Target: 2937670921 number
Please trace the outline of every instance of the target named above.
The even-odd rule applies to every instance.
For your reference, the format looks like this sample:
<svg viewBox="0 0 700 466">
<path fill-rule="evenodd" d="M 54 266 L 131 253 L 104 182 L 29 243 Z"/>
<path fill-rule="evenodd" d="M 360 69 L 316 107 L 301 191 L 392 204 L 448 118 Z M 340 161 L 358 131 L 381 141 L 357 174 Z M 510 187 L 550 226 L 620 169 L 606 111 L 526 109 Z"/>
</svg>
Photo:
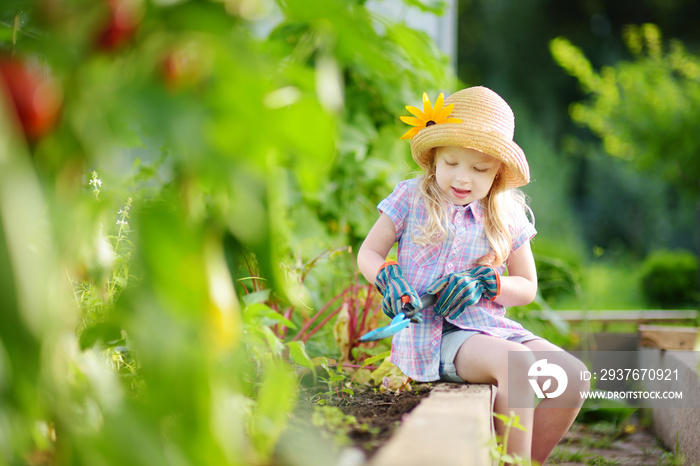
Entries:
<svg viewBox="0 0 700 466">
<path fill-rule="evenodd" d="M 647 380 L 678 381 L 678 369 L 631 369 L 600 369 L 600 380 L 612 381 L 619 380 Z"/>
</svg>

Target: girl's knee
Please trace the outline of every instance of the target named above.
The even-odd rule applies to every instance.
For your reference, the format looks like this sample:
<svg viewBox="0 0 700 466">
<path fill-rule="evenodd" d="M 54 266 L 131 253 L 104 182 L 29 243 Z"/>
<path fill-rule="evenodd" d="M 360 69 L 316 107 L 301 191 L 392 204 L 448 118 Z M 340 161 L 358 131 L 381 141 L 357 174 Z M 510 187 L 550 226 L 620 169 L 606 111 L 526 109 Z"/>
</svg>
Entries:
<svg viewBox="0 0 700 466">
<path fill-rule="evenodd" d="M 574 356 L 566 352 L 562 352 L 561 359 L 558 364 L 563 368 L 567 375 L 568 381 L 567 393 L 572 399 L 579 400 L 583 400 L 581 393 L 590 391 L 590 382 L 587 377 L 582 376 L 587 370 L 587 366 L 580 360 Z"/>
<path fill-rule="evenodd" d="M 587 366 L 579 359 L 567 352 L 562 352 L 562 367 L 566 372 L 569 379 L 575 379 L 573 380 L 584 381 L 582 376 L 585 371 L 587 371 Z"/>
<path fill-rule="evenodd" d="M 588 377 L 584 377 L 584 373 L 588 371 L 587 366 L 581 361 L 573 356 L 570 356 L 573 360 L 571 373 L 570 378 L 572 378 L 577 386 L 579 392 L 588 392 L 590 389 L 590 381 Z"/>
<path fill-rule="evenodd" d="M 553 376 L 555 372 L 563 373 L 565 377 L 566 389 L 556 398 L 560 398 L 562 403 L 568 401 L 570 405 L 578 404 L 578 401 L 584 399 L 582 393 L 590 390 L 590 381 L 583 375 L 587 368 L 583 362 L 571 354 L 561 349 L 553 350 L 546 349 L 546 360 L 544 362 L 545 356 L 539 354 L 542 350 L 533 348 L 535 359 L 540 356 L 541 359 L 537 361 L 543 366 L 556 366 L 551 371 Z M 557 385 L 564 382 L 564 378 L 556 377 L 557 381 Z M 538 379 L 538 383 L 543 383 L 543 380 Z"/>
</svg>

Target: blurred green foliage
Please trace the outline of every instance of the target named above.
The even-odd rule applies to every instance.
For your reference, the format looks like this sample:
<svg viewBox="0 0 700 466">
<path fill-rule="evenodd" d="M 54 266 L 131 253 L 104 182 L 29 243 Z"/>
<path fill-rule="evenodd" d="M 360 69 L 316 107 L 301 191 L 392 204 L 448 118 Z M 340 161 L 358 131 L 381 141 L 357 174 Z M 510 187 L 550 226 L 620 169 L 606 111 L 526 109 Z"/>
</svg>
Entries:
<svg viewBox="0 0 700 466">
<path fill-rule="evenodd" d="M 656 237 L 672 236 L 671 230 L 683 228 L 697 233 L 692 243 L 700 242 L 700 219 L 697 215 L 700 204 L 700 166 L 697 162 L 697 154 L 700 149 L 695 129 L 700 121 L 700 57 L 688 52 L 679 40 L 671 40 L 668 46 L 663 43 L 659 28 L 651 23 L 640 26 L 628 26 L 624 31 L 625 43 L 635 59 L 622 61 L 596 72 L 581 50 L 562 37 L 551 40 L 550 47 L 553 57 L 568 73 L 577 78 L 584 91 L 590 95 L 588 101 L 572 104 L 570 111 L 574 121 L 591 129 L 601 139 L 605 153 L 630 163 L 644 174 L 635 187 L 630 184 L 631 177 L 624 177 L 627 183 L 619 185 L 615 203 L 607 204 L 611 212 L 606 218 L 617 219 L 594 226 L 610 237 L 623 230 L 634 244 L 645 245 L 647 250 L 663 249 L 663 244 L 651 242 L 645 237 L 652 231 Z M 698 273 L 688 268 L 689 262 L 698 258 L 690 253 L 682 259 L 653 251 L 645 263 L 641 285 L 649 305 L 667 307 L 690 304 L 697 301 L 689 297 L 698 295 Z M 645 206 L 648 199 L 662 199 L 661 208 L 657 213 Z M 601 169 L 600 177 L 609 178 L 610 169 L 621 170 L 619 163 L 607 162 L 608 169 Z M 675 223 L 672 206 L 684 206 L 685 216 Z M 695 217 L 688 216 L 696 208 Z"/>
<path fill-rule="evenodd" d="M 650 305 L 665 308 L 674 308 L 692 305 L 697 305 L 699 301 L 696 287 L 699 277 L 698 257 L 688 251 L 676 250 L 678 251 L 659 250 L 649 255 L 644 262 L 641 277 L 644 295 Z"/>
<path fill-rule="evenodd" d="M 304 342 L 280 339 L 279 323 L 292 329 L 289 340 L 311 314 L 357 280 L 352 255 L 319 257 L 330 248 L 353 246 L 367 230 L 377 202 L 404 174 L 410 154 L 399 142 L 398 116 L 404 105 L 419 100 L 422 91 L 452 90 L 456 84 L 446 60 L 427 35 L 369 12 L 361 0 L 214 1 L 118 0 L 13 0 L 0 6 L 0 60 L 3 70 L 0 100 L 0 454 L 1 464 L 21 464 L 46 454 L 54 464 L 296 464 L 294 438 L 310 439 L 304 429 L 288 429 L 297 398 L 296 366 L 314 367 Z M 443 2 L 406 0 L 409 7 L 442 12 Z M 329 464 L 326 453 L 306 456 L 319 464 Z M 258 294 L 246 294 L 251 282 L 259 284 Z M 278 309 L 294 309 L 292 322 Z M 319 351 L 338 351 L 321 344 Z M 54 103 L 48 109 L 36 102 Z"/>
<path fill-rule="evenodd" d="M 696 196 L 700 187 L 700 166 L 697 162 L 698 141 L 694 133 L 700 117 L 700 58 L 688 52 L 679 40 L 671 41 L 666 52 L 659 28 L 651 24 L 628 26 L 625 32 L 626 44 L 635 57 L 635 61 L 621 61 L 596 73 L 581 51 L 564 38 L 554 39 L 551 43 L 551 51 L 556 61 L 569 73 L 577 78 L 585 91 L 591 95 L 591 103 L 578 103 L 571 106 L 571 115 L 574 120 L 591 128 L 602 140 L 607 154 L 632 161 L 643 170 L 651 171 Z"/>
</svg>

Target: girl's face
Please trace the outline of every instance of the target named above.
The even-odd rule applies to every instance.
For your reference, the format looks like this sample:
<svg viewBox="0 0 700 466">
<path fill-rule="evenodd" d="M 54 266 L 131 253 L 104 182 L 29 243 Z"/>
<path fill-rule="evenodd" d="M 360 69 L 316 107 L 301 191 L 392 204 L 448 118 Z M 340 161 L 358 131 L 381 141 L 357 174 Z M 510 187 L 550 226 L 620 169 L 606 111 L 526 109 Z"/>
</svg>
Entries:
<svg viewBox="0 0 700 466">
<path fill-rule="evenodd" d="M 437 148 L 435 161 L 436 181 L 440 189 L 454 205 L 466 205 L 474 201 L 482 199 L 487 195 L 500 168 L 502 162 L 490 156 L 476 150 L 459 147 L 451 147 L 447 146 Z"/>
</svg>

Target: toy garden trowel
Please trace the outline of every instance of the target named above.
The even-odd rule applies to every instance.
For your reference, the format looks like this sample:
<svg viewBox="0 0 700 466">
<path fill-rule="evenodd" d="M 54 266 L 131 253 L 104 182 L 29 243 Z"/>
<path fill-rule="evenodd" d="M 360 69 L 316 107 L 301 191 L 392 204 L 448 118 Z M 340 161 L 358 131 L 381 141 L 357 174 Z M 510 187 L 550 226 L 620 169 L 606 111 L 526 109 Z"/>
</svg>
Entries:
<svg viewBox="0 0 700 466">
<path fill-rule="evenodd" d="M 403 296 L 402 299 L 403 304 L 402 309 L 392 320 L 390 324 L 384 327 L 378 328 L 363 335 L 360 339 L 361 342 L 377 341 L 394 335 L 407 327 L 418 313 L 408 301 L 408 296 Z M 426 294 L 421 297 L 421 309 L 427 308 L 437 301 L 437 296 L 433 294 Z"/>
</svg>

